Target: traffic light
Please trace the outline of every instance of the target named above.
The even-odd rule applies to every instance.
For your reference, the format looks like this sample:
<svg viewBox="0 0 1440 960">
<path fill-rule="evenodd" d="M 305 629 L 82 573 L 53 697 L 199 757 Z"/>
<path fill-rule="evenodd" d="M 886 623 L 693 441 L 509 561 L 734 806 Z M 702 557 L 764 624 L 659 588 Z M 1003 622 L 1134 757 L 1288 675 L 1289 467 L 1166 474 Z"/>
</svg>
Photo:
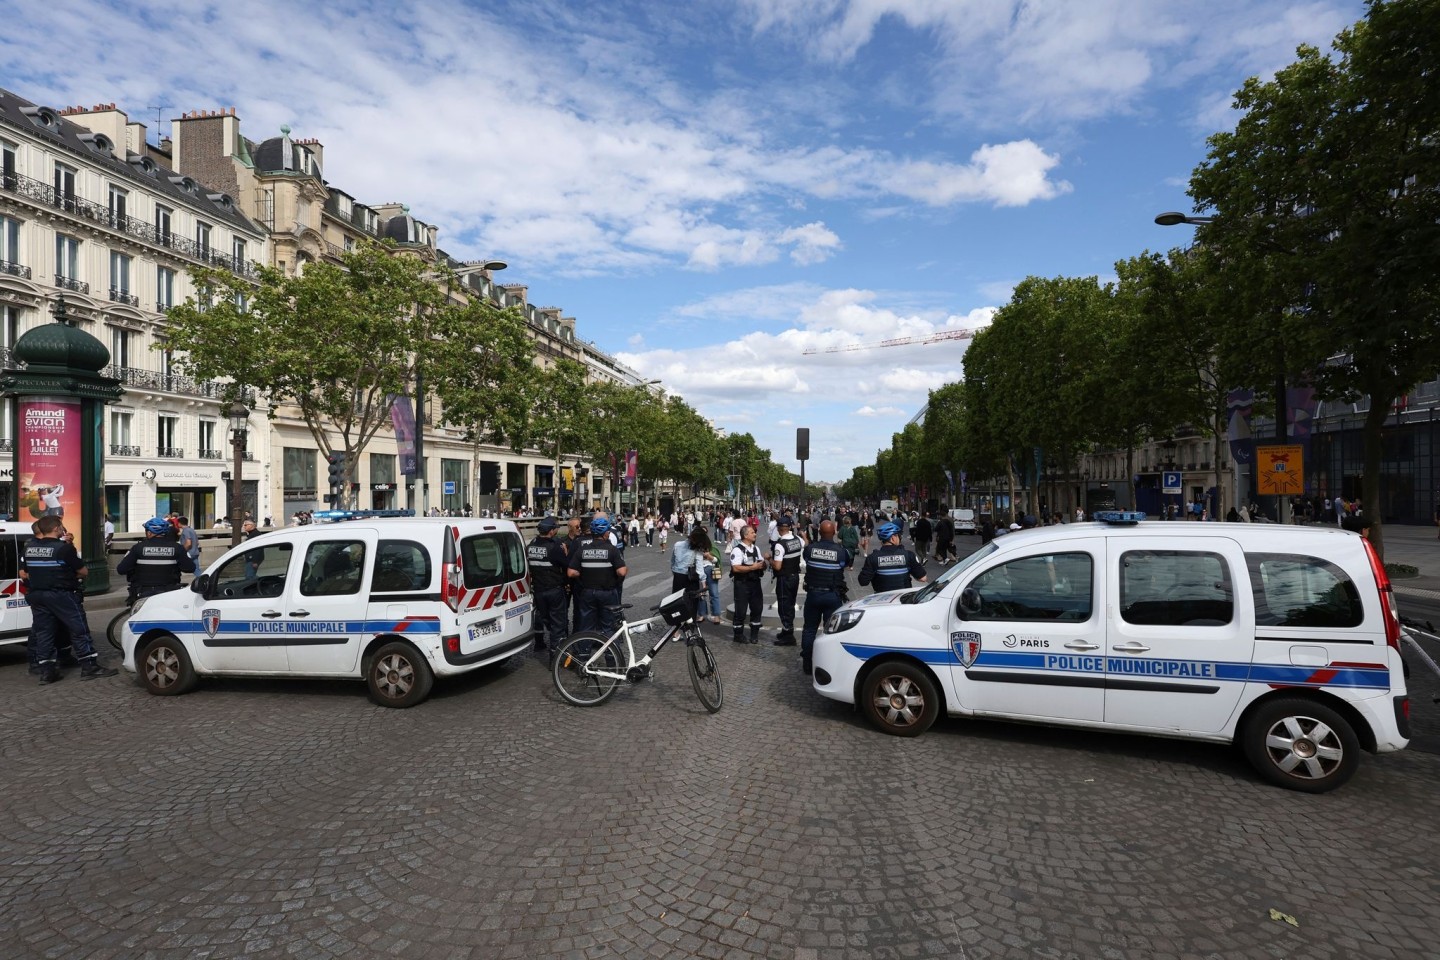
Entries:
<svg viewBox="0 0 1440 960">
<path fill-rule="evenodd" d="M 333 452 L 327 455 L 330 489 L 334 491 L 342 489 L 345 483 L 346 463 L 346 455 L 342 452 Z"/>
</svg>

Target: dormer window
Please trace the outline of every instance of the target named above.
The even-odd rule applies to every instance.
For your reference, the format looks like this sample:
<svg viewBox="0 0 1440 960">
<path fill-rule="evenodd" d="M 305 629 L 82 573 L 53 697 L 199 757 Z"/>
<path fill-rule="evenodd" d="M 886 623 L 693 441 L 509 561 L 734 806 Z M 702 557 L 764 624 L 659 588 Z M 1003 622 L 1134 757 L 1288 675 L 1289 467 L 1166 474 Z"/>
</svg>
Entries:
<svg viewBox="0 0 1440 960">
<path fill-rule="evenodd" d="M 214 203 L 227 211 L 233 209 L 233 201 L 227 194 L 221 193 L 210 193 L 206 196 Z"/>
<path fill-rule="evenodd" d="M 149 157 L 132 154 L 127 155 L 127 162 L 138 171 L 152 177 L 156 175 L 157 166 Z"/>
<path fill-rule="evenodd" d="M 55 129 L 58 125 L 58 115 L 50 108 L 42 106 L 21 107 L 21 112 L 26 116 L 37 126 L 48 129 Z"/>
<path fill-rule="evenodd" d="M 168 178 L 172 183 L 184 192 L 192 194 L 196 193 L 197 186 L 194 180 L 188 176 L 172 175 Z"/>
<path fill-rule="evenodd" d="M 87 145 L 93 152 L 103 155 L 114 156 L 114 143 L 102 133 L 92 133 L 79 134 L 78 139 Z"/>
</svg>

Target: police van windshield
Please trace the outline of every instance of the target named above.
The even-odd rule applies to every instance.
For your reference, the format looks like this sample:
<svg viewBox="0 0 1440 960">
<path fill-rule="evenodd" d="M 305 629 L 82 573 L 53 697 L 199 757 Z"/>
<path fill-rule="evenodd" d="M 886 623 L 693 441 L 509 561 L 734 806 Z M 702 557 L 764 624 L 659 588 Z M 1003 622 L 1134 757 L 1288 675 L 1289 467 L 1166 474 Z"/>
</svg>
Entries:
<svg viewBox="0 0 1440 960">
<path fill-rule="evenodd" d="M 948 568 L 939 576 L 923 585 L 920 590 L 909 596 L 909 602 L 922 603 L 933 597 L 947 584 L 957 577 L 960 573 L 997 550 L 996 546 L 993 542 L 985 545 Z"/>
</svg>

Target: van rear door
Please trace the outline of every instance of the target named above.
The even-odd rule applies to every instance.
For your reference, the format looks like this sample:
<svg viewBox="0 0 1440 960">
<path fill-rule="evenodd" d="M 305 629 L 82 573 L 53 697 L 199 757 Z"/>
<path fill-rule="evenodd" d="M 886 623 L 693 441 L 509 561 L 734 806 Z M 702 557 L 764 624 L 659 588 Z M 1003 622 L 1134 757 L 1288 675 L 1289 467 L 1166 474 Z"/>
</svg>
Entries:
<svg viewBox="0 0 1440 960">
<path fill-rule="evenodd" d="M 533 607 L 526 579 L 527 568 L 524 544 L 517 533 L 507 530 L 495 530 L 462 537 L 457 544 L 459 577 L 463 586 L 456 598 L 456 612 L 459 623 L 460 657 L 468 657 L 510 645 L 529 636 L 532 627 Z"/>
</svg>

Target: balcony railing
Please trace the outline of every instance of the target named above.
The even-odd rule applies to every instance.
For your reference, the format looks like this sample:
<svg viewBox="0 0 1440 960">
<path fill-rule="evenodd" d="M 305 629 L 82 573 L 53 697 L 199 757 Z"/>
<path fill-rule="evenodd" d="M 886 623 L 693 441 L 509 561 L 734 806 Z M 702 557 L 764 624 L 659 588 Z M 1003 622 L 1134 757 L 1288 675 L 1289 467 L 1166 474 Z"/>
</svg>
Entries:
<svg viewBox="0 0 1440 960">
<path fill-rule="evenodd" d="M 157 447 L 157 456 L 163 458 L 184 458 L 184 453 L 183 448 L 175 447 Z"/>
<path fill-rule="evenodd" d="M 244 462 L 255 462 L 256 458 L 253 452 L 247 450 L 243 452 L 242 458 Z"/>
<path fill-rule="evenodd" d="M 245 279 L 254 280 L 258 275 L 254 264 L 222 253 L 214 249 L 132 217 L 114 213 L 108 207 L 56 190 L 49 184 L 16 174 L 6 174 L 0 181 L 5 190 L 73 214 L 114 230 L 120 231 L 155 246 L 166 248 L 205 264 L 226 269 Z"/>
<path fill-rule="evenodd" d="M 225 458 L 224 451 L 213 449 L 203 449 L 199 451 L 199 459 L 214 460 L 221 460 Z"/>
<path fill-rule="evenodd" d="M 103 375 L 115 378 L 125 386 L 154 389 L 162 391 L 216 399 L 222 398 L 228 385 L 217 381 L 199 381 L 186 376 L 124 366 L 110 365 L 102 371 Z"/>
<path fill-rule="evenodd" d="M 344 248 L 336 244 L 326 241 L 325 244 L 327 255 L 335 258 L 340 259 L 346 251 Z"/>
<path fill-rule="evenodd" d="M 61 288 L 88 295 L 89 291 L 89 287 L 88 283 L 58 274 L 54 276 L 55 286 Z"/>
<path fill-rule="evenodd" d="M 109 299 L 113 302 L 121 303 L 136 307 L 138 307 L 140 302 L 138 295 L 134 295 L 114 288 L 109 289 Z"/>
<path fill-rule="evenodd" d="M 31 279 L 32 273 L 31 268 L 18 263 L 4 260 L 0 260 L 0 273 L 4 273 L 24 279 Z"/>
<path fill-rule="evenodd" d="M 138 445 L 116 444 L 111 444 L 109 450 L 111 456 L 141 456 L 141 450 Z"/>
<path fill-rule="evenodd" d="M 163 314 L 169 309 L 173 307 L 173 303 L 161 301 L 156 303 L 156 311 Z"/>
</svg>

